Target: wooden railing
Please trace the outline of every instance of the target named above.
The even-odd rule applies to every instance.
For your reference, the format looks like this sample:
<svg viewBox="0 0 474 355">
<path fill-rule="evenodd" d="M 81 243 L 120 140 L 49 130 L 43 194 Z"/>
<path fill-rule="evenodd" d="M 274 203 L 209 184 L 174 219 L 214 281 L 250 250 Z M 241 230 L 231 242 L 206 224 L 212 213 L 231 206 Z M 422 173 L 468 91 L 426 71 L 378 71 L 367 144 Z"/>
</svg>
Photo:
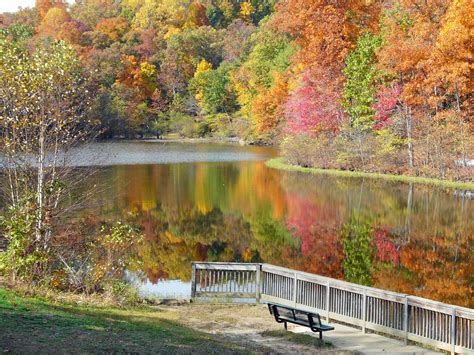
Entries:
<svg viewBox="0 0 474 355">
<path fill-rule="evenodd" d="M 418 297 L 359 285 L 317 275 L 266 264 L 193 262 L 192 299 L 208 298 L 224 300 L 235 300 L 268 303 L 275 303 L 321 314 L 326 317 L 327 321 L 336 320 L 352 326 L 360 327 L 364 333 L 368 329 L 404 339 L 406 343 L 410 340 L 455 353 L 474 353 L 474 310 L 442 303 Z"/>
</svg>

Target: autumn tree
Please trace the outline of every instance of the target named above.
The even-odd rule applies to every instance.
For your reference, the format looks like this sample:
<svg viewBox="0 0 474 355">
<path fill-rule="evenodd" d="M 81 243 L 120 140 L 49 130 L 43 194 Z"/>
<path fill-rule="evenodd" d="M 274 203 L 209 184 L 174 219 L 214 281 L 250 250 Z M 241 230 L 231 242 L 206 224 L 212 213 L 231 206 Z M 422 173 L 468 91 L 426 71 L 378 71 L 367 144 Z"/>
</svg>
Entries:
<svg viewBox="0 0 474 355">
<path fill-rule="evenodd" d="M 85 0 L 83 1 L 77 1 L 71 6 L 70 13 L 73 18 L 83 23 L 90 29 L 94 29 L 97 24 L 103 19 L 116 17 L 120 17 L 120 8 L 117 2 L 113 0 Z"/>
<path fill-rule="evenodd" d="M 400 104 L 405 119 L 408 163 L 409 168 L 414 168 L 415 164 L 414 155 L 413 118 L 428 115 L 426 97 L 423 92 L 422 83 L 426 75 L 428 60 L 433 49 L 434 42 L 439 29 L 440 22 L 446 10 L 448 1 L 444 0 L 438 0 L 434 2 L 419 4 L 415 1 L 406 1 L 389 10 L 384 18 L 383 26 L 384 44 L 378 54 L 380 68 L 399 80 L 401 85 Z"/>
<path fill-rule="evenodd" d="M 55 8 L 57 8 L 66 9 L 67 5 L 66 1 L 64 0 L 36 0 L 36 7 L 39 13 L 40 17 L 40 18 L 44 18 L 46 16 L 50 9 Z"/>
<path fill-rule="evenodd" d="M 112 41 L 119 41 L 122 37 L 128 30 L 128 22 L 125 18 L 119 17 L 112 18 L 108 18 L 102 20 L 96 25 L 95 30 L 100 32 L 104 34 Z"/>
<path fill-rule="evenodd" d="M 42 35 L 49 36 L 54 38 L 58 38 L 60 32 L 61 32 L 63 24 L 64 24 L 72 20 L 68 12 L 64 8 L 54 7 L 49 9 L 43 18 L 38 28 L 38 32 Z"/>
<path fill-rule="evenodd" d="M 288 78 L 283 74 L 279 72 L 274 72 L 274 83 L 270 90 L 265 90 L 259 93 L 253 101 L 252 108 L 252 117 L 255 124 L 257 133 L 268 133 L 272 134 L 281 132 L 281 126 L 283 125 L 284 111 L 285 104 L 288 98 Z"/>
<path fill-rule="evenodd" d="M 287 132 L 292 134 L 307 133 L 314 136 L 321 132 L 336 132 L 339 128 L 343 118 L 343 114 L 342 109 L 339 104 L 340 100 L 340 95 L 333 87 L 330 79 L 325 77 L 324 74 L 317 76 L 317 79 L 312 79 L 311 73 L 305 72 L 299 87 L 291 92 L 285 108 L 286 126 Z"/>
<path fill-rule="evenodd" d="M 56 42 L 40 44 L 31 52 L 0 37 L 0 128 L 1 152 L 7 163 L 6 171 L 7 183 L 3 192 L 10 210 L 10 219 L 3 221 L 11 247 L 7 253 L 11 259 L 13 269 L 18 268 L 15 272 L 29 278 L 38 279 L 47 267 L 48 256 L 52 247 L 52 239 L 56 225 L 71 205 L 68 195 L 73 192 L 77 177 L 68 163 L 70 150 L 90 138 L 92 123 L 87 120 L 87 109 L 90 104 L 90 94 L 85 73 L 73 49 L 62 42 Z"/>
<path fill-rule="evenodd" d="M 279 124 L 282 120 L 287 93 L 287 78 L 284 74 L 290 65 L 290 59 L 295 50 L 287 36 L 276 32 L 270 28 L 262 27 L 251 35 L 249 42 L 250 49 L 245 61 L 232 74 L 233 85 L 235 86 L 241 114 L 248 117 L 259 133 L 273 133 L 272 130 L 278 131 Z"/>
</svg>

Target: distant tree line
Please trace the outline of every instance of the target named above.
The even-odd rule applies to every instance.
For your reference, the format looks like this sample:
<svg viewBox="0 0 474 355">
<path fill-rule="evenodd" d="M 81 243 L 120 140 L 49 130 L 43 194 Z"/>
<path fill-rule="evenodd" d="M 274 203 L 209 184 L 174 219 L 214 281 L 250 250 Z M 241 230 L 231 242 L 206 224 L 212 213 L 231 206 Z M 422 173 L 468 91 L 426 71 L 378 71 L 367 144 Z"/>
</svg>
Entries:
<svg viewBox="0 0 474 355">
<path fill-rule="evenodd" d="M 124 138 L 157 137 L 172 132 L 184 137 L 215 136 L 243 138 L 249 142 L 271 143 L 282 142 L 283 153 L 290 163 L 316 167 L 412 174 L 442 178 L 466 179 L 473 176 L 469 161 L 473 159 L 472 85 L 473 21 L 468 0 L 439 0 L 428 2 L 413 0 L 389 1 L 227 0 L 121 0 L 81 0 L 70 6 L 62 1 L 37 0 L 36 8 L 0 15 L 2 32 L 6 39 L 28 45 L 45 36 L 64 41 L 73 47 L 93 80 L 97 92 L 91 105 L 90 117 L 101 125 L 101 138 Z"/>
</svg>

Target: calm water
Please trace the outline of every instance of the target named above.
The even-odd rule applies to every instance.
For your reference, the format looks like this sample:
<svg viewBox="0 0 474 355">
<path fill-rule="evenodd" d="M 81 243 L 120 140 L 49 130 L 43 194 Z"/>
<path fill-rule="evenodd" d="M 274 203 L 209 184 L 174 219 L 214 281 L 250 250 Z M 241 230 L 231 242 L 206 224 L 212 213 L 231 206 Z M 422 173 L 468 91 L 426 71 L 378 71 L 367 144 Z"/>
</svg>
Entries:
<svg viewBox="0 0 474 355">
<path fill-rule="evenodd" d="M 101 165 L 92 183 L 108 187 L 95 195 L 92 205 L 100 206 L 97 215 L 104 219 L 127 218 L 142 226 L 147 240 L 137 252 L 142 263 L 139 269 L 127 272 L 127 276 L 138 284 L 142 292 L 161 297 L 188 297 L 192 260 L 265 262 L 420 296 L 465 306 L 473 307 L 473 277 L 474 201 L 448 190 L 365 179 L 340 178 L 277 171 L 266 167 L 264 161 L 277 153 L 268 148 L 197 144 L 159 143 L 103 143 L 90 146 L 78 161 L 82 165 Z M 369 238 L 358 238 L 348 232 L 362 226 L 370 226 Z"/>
</svg>

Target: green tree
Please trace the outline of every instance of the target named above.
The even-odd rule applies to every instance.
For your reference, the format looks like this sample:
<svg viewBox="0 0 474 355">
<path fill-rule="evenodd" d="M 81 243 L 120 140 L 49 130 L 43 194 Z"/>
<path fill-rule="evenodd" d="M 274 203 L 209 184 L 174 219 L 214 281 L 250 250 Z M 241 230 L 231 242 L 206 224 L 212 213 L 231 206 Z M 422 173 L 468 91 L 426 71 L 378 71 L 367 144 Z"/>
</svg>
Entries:
<svg viewBox="0 0 474 355">
<path fill-rule="evenodd" d="M 360 128 L 367 130 L 372 128 L 375 112 L 372 106 L 375 101 L 376 91 L 376 85 L 375 80 L 378 74 L 375 64 L 375 52 L 382 45 L 381 37 L 368 32 L 360 36 L 357 41 L 355 49 L 347 56 L 344 72 L 346 79 L 344 86 L 343 93 L 344 101 L 343 105 L 346 112 L 351 118 L 351 127 Z"/>
<path fill-rule="evenodd" d="M 229 77 L 228 66 L 222 65 L 217 70 L 208 70 L 197 72 L 196 76 L 190 81 L 190 88 L 195 94 L 197 100 L 204 114 L 229 113 L 235 111 L 237 107 L 236 100 L 236 96 Z"/>
</svg>

